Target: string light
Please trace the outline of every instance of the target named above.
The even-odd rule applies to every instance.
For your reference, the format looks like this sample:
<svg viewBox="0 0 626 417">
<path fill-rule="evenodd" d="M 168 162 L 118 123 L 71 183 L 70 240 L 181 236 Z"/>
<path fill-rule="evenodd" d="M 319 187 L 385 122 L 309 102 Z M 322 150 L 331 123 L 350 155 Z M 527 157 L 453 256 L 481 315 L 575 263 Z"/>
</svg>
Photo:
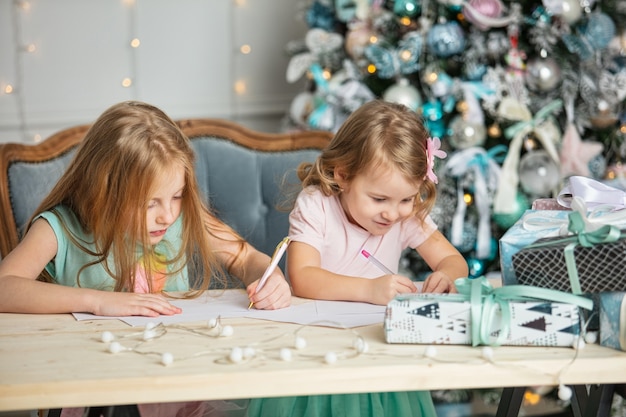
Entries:
<svg viewBox="0 0 626 417">
<path fill-rule="evenodd" d="M 337 322 L 322 321 L 301 326 L 293 332 L 282 334 L 247 346 L 217 347 L 213 349 L 200 351 L 188 356 L 175 357 L 171 352 L 162 352 L 143 350 L 144 344 L 153 340 L 159 339 L 167 335 L 170 330 L 184 331 L 201 337 L 222 338 L 228 338 L 234 334 L 234 328 L 229 325 L 222 325 L 220 317 L 207 321 L 207 327 L 199 329 L 180 325 L 169 325 L 149 323 L 142 331 L 138 331 L 118 337 L 109 331 L 101 333 L 100 341 L 109 345 L 107 351 L 112 354 L 127 352 L 136 354 L 158 356 L 162 365 L 168 366 L 177 361 L 185 360 L 206 355 L 217 355 L 216 364 L 238 364 L 254 360 L 272 360 L 291 361 L 295 359 L 306 360 L 320 360 L 330 365 L 342 360 L 353 358 L 368 352 L 369 348 L 368 343 L 355 330 L 343 326 Z M 312 326 L 330 324 L 342 331 L 349 331 L 355 336 L 350 347 L 341 351 L 329 351 L 322 355 L 306 353 L 307 344 L 306 340 L 300 333 Z M 270 344 L 290 336 L 293 340 L 291 348 L 283 346 L 276 348 Z M 134 346 L 128 346 L 121 343 L 125 340 L 134 340 Z"/>
<path fill-rule="evenodd" d="M 24 99 L 21 92 L 23 81 L 23 52 L 32 53 L 37 49 L 33 43 L 21 47 L 18 45 L 25 45 L 22 41 L 22 32 L 21 19 L 22 15 L 31 12 L 31 4 L 26 1 L 15 1 L 12 14 L 13 32 L 13 37 L 16 44 L 14 60 L 14 83 L 8 83 L 3 89 L 3 93 L 13 95 L 15 99 L 18 116 L 19 126 L 19 131 L 23 137 L 25 142 L 29 142 L 25 112 Z"/>
<path fill-rule="evenodd" d="M 242 95 L 245 94 L 247 89 L 245 81 L 241 80 L 237 80 L 239 81 L 236 81 L 234 86 L 234 90 L 238 95 Z"/>
<path fill-rule="evenodd" d="M 127 89 L 132 88 L 131 98 L 132 97 L 137 100 L 138 96 L 137 92 L 138 90 L 136 83 L 137 77 L 137 50 L 142 43 L 137 35 L 137 27 L 136 23 L 137 19 L 136 12 L 136 0 L 123 0 L 123 4 L 126 6 L 129 15 L 128 20 L 129 24 L 128 31 L 129 40 L 128 44 L 129 48 L 129 75 L 123 78 L 121 84 L 122 87 Z"/>
</svg>

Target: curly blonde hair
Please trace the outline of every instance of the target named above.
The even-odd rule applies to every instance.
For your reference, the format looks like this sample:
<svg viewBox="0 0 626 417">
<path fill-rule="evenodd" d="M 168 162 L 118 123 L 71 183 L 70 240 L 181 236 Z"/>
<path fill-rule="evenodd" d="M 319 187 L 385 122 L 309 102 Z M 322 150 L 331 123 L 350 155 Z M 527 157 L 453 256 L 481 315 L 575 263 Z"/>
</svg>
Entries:
<svg viewBox="0 0 626 417">
<path fill-rule="evenodd" d="M 433 208 L 436 197 L 436 185 L 427 178 L 428 161 L 427 152 L 427 140 L 429 136 L 420 116 L 404 105 L 380 100 L 374 100 L 364 104 L 350 115 L 340 128 L 330 143 L 313 163 L 306 162 L 299 165 L 297 172 L 303 188 L 310 186 L 317 186 L 325 196 L 340 194 L 340 188 L 334 178 L 335 170 L 340 166 L 347 182 L 371 167 L 383 166 L 398 169 L 409 181 L 418 185 L 420 198 L 416 199 L 414 210 L 416 216 L 422 221 Z"/>
</svg>

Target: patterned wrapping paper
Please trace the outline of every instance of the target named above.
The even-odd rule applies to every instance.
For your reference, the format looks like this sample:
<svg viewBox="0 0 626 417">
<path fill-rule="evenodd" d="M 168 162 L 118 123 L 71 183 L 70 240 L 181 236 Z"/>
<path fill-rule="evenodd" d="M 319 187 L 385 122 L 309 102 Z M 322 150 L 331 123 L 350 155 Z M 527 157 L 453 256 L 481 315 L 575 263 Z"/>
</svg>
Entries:
<svg viewBox="0 0 626 417">
<path fill-rule="evenodd" d="M 513 285 L 518 284 L 517 276 L 513 267 L 512 260 L 513 255 L 540 238 L 558 236 L 562 224 L 567 224 L 567 216 L 570 211 L 558 210 L 527 210 L 521 218 L 510 228 L 505 233 L 499 240 L 500 258 L 500 264 L 503 285 Z M 546 223 L 554 221 L 554 226 L 539 230 L 530 230 L 524 227 L 524 221 L 530 216 L 539 216 L 545 219 Z"/>
<path fill-rule="evenodd" d="M 599 334 L 600 338 L 600 345 L 619 350 L 626 351 L 626 292 L 606 292 L 599 294 L 599 303 L 600 317 L 599 322 L 600 330 Z"/>
<path fill-rule="evenodd" d="M 573 249 L 576 270 L 582 293 L 590 294 L 609 291 L 619 291 L 626 290 L 626 231 L 622 230 L 622 238 L 614 242 L 596 244 L 590 247 L 585 247 L 578 244 L 576 236 L 568 237 L 555 237 L 540 239 L 512 256 L 512 263 L 518 283 L 569 292 L 573 291 L 569 275 L 565 254 L 565 248 L 572 243 L 576 245 Z"/>
<path fill-rule="evenodd" d="M 570 211 L 571 209 L 560 204 L 556 198 L 540 198 L 534 200 L 531 207 L 534 210 L 563 210 Z"/>
<path fill-rule="evenodd" d="M 386 343 L 441 344 L 472 344 L 471 303 L 467 301 L 457 301 L 456 297 L 450 297 L 455 301 L 446 301 L 446 294 L 439 294 L 435 297 L 431 294 L 413 294 L 397 297 L 387 305 L 384 324 Z M 572 304 L 544 301 L 512 301 L 508 304 L 511 316 L 508 333 L 502 345 L 541 346 L 556 346 L 571 347 L 581 331 L 578 306 Z M 501 312 L 497 310 L 489 334 L 495 338 L 499 336 L 502 328 Z"/>
</svg>

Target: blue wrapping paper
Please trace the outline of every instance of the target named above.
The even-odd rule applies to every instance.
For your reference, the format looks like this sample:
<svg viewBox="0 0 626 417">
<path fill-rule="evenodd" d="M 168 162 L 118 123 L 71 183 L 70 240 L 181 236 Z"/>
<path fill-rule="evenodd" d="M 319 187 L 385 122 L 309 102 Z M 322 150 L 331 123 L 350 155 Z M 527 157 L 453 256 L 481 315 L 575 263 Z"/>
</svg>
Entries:
<svg viewBox="0 0 626 417">
<path fill-rule="evenodd" d="M 541 238 L 557 236 L 563 224 L 567 224 L 567 217 L 570 211 L 552 210 L 527 210 L 521 218 L 510 228 L 505 233 L 499 240 L 500 258 L 500 264 L 502 275 L 502 281 L 503 285 L 515 285 L 519 283 L 512 264 L 512 258 L 517 252 Z M 544 228 L 525 228 L 524 221 L 531 216 L 540 217 L 546 219 L 546 224 Z"/>
<path fill-rule="evenodd" d="M 606 292 L 599 294 L 600 328 L 600 345 L 619 350 L 626 351 L 626 292 Z"/>
</svg>

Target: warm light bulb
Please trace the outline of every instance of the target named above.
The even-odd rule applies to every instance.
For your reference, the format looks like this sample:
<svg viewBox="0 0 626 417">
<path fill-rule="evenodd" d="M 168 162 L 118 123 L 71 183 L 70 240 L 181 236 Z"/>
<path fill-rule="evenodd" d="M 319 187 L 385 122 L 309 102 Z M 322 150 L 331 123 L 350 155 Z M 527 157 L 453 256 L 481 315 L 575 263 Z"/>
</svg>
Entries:
<svg viewBox="0 0 626 417">
<path fill-rule="evenodd" d="M 541 399 L 541 395 L 532 392 L 527 390 L 524 394 L 524 400 L 525 404 L 534 405 L 538 404 Z"/>
<path fill-rule="evenodd" d="M 400 23 L 405 26 L 409 26 L 411 23 L 411 19 L 405 16 L 400 19 Z"/>
<path fill-rule="evenodd" d="M 374 74 L 376 71 L 376 66 L 373 64 L 369 64 L 367 68 L 367 72 L 371 74 Z"/>
<path fill-rule="evenodd" d="M 133 48 L 137 48 L 139 47 L 141 42 L 140 41 L 138 38 L 135 38 L 131 40 L 130 45 Z"/>
<path fill-rule="evenodd" d="M 501 133 L 501 130 L 498 124 L 497 123 L 493 123 L 495 124 L 490 125 L 488 129 L 488 135 L 493 138 L 495 138 L 500 137 Z"/>
<path fill-rule="evenodd" d="M 468 205 L 472 204 L 473 200 L 473 196 L 469 193 L 465 193 L 463 196 L 463 201 L 464 201 L 466 205 Z"/>
<path fill-rule="evenodd" d="M 30 43 L 24 47 L 24 50 L 29 53 L 32 53 L 36 51 L 36 45 L 34 43 Z"/>
<path fill-rule="evenodd" d="M 378 41 L 378 37 L 374 35 L 373 35 L 369 37 L 369 40 L 370 44 L 376 44 Z"/>
<path fill-rule="evenodd" d="M 403 61 L 407 62 L 411 59 L 412 55 L 411 51 L 406 49 L 405 49 L 400 52 L 400 57 Z"/>
<path fill-rule="evenodd" d="M 7 94 L 12 94 L 14 91 L 14 89 L 12 85 L 11 84 L 7 84 L 4 88 L 4 93 Z"/>
<path fill-rule="evenodd" d="M 31 4 L 27 1 L 19 1 L 18 4 L 19 8 L 26 12 L 30 11 L 31 7 Z"/>
<path fill-rule="evenodd" d="M 240 52 L 245 55 L 251 53 L 251 46 L 247 44 L 245 44 L 240 47 Z"/>
<path fill-rule="evenodd" d="M 38 143 L 41 142 L 42 138 L 43 137 L 39 134 L 35 134 L 33 137 L 33 141 L 34 143 Z"/>
<path fill-rule="evenodd" d="M 130 87 L 132 84 L 132 79 L 128 77 L 127 77 L 122 80 L 122 86 L 128 88 L 126 87 Z"/>
<path fill-rule="evenodd" d="M 247 2 L 246 0 L 234 0 L 235 5 L 238 7 L 245 7 Z"/>
<path fill-rule="evenodd" d="M 326 80 L 330 80 L 332 76 L 332 74 L 330 70 L 326 69 L 324 69 L 322 73 L 323 78 Z"/>
<path fill-rule="evenodd" d="M 246 85 L 245 81 L 240 81 L 237 81 L 234 86 L 234 89 L 237 94 L 242 95 L 246 93 Z"/>
</svg>

